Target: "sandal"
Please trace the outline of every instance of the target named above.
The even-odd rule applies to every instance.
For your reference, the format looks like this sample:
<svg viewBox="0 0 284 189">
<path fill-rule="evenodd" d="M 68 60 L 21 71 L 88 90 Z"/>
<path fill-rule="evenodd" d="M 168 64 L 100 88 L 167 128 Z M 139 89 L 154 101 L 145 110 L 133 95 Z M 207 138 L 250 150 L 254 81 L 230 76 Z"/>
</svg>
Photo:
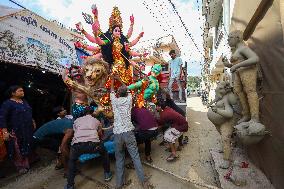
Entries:
<svg viewBox="0 0 284 189">
<path fill-rule="evenodd" d="M 169 162 L 171 162 L 177 159 L 178 158 L 180 157 L 177 155 L 171 154 L 166 160 Z"/>
<path fill-rule="evenodd" d="M 188 136 L 185 136 L 182 142 L 184 144 L 188 144 L 189 140 Z"/>
</svg>

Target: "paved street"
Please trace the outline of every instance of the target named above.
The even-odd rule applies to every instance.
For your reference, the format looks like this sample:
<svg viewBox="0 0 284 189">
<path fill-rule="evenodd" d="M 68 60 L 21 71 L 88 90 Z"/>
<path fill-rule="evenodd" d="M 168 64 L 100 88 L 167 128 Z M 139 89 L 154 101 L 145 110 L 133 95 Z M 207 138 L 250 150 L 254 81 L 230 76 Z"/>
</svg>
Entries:
<svg viewBox="0 0 284 189">
<path fill-rule="evenodd" d="M 177 176 L 192 180 L 202 184 L 197 186 L 182 180 L 151 167 L 144 165 L 146 175 L 150 176 L 150 180 L 157 189 L 166 189 L 207 188 L 200 186 L 205 184 L 209 185 L 216 186 L 213 172 L 210 163 L 209 148 L 218 146 L 219 135 L 216 130 L 206 116 L 206 108 L 203 106 L 199 97 L 193 96 L 188 99 L 187 117 L 190 125 L 190 129 L 185 135 L 189 137 L 189 144 L 186 145 L 180 153 L 179 151 L 180 158 L 175 162 L 169 163 L 165 160 L 169 153 L 165 151 L 165 147 L 161 147 L 158 145 L 161 140 L 161 138 L 154 142 L 152 149 L 152 157 L 154 161 L 154 165 L 159 168 L 166 170 Z M 54 171 L 54 161 L 49 166 L 39 166 L 31 171 L 31 173 L 22 176 L 17 179 L 13 179 L 9 181 L 10 183 L 2 188 L 9 189 L 16 189 L 20 188 L 31 189 L 37 189 L 41 188 L 48 189 L 62 189 L 66 181 L 63 177 L 62 171 Z M 115 177 L 112 180 L 108 185 L 103 185 L 103 173 L 100 160 L 95 160 L 86 163 L 80 167 L 81 172 L 76 178 L 76 186 L 78 189 L 109 188 L 114 187 Z M 127 176 L 132 182 L 126 189 L 132 189 L 137 188 L 138 182 L 136 176 L 135 171 L 126 169 Z M 111 167 L 114 171 L 114 160 L 113 158 Z M 142 161 L 144 157 L 142 152 L 141 153 Z"/>
</svg>

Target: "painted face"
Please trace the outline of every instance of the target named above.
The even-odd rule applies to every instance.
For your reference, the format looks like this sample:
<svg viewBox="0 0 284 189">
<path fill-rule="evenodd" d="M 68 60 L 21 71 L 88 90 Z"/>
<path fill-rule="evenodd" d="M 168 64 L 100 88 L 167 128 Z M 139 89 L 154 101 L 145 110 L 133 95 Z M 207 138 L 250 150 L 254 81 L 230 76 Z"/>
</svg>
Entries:
<svg viewBox="0 0 284 189">
<path fill-rule="evenodd" d="M 14 93 L 13 91 L 12 96 L 19 98 L 23 98 L 24 96 L 24 92 L 23 88 L 21 88 L 17 89 Z"/>
<path fill-rule="evenodd" d="M 113 36 L 116 37 L 120 37 L 121 33 L 121 31 L 119 27 L 115 27 L 113 31 Z"/>
<path fill-rule="evenodd" d="M 85 70 L 84 68 L 85 76 L 85 81 L 88 86 L 92 86 L 96 84 L 99 78 L 100 79 L 104 73 L 105 68 L 103 67 L 105 66 L 98 64 L 94 64 L 96 65 L 86 65 Z"/>
</svg>

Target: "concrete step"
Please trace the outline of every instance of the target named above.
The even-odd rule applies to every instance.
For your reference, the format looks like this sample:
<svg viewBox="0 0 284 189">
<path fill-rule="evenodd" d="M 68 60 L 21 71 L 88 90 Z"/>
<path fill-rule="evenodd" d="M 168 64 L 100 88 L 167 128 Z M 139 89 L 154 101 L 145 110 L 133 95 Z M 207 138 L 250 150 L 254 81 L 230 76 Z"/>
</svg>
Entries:
<svg viewBox="0 0 284 189">
<path fill-rule="evenodd" d="M 223 153 L 219 152 L 219 150 L 215 149 L 210 149 L 211 159 L 213 167 L 214 170 L 217 175 L 217 179 L 219 179 L 219 187 L 225 189 L 241 189 L 239 188 L 246 189 L 274 189 L 274 188 L 271 183 L 261 171 L 255 166 L 253 164 L 248 158 L 244 150 L 243 150 L 239 148 L 235 148 L 232 153 L 232 156 L 234 160 L 234 162 L 233 166 L 228 169 L 224 169 L 220 168 L 221 163 L 222 165 L 223 157 Z M 246 168 L 241 168 L 242 162 L 248 163 L 248 167 Z M 231 174 L 230 178 L 233 178 L 231 179 L 225 179 L 225 175 L 227 175 L 231 170 Z"/>
</svg>

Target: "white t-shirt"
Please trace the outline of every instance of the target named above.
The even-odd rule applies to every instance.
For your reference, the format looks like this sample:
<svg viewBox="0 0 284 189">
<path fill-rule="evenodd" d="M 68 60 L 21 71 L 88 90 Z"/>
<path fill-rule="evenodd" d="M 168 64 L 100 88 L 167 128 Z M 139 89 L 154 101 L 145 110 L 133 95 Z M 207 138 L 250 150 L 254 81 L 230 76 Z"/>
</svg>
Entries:
<svg viewBox="0 0 284 189">
<path fill-rule="evenodd" d="M 132 101 L 132 97 L 129 93 L 127 97 L 120 97 L 118 98 L 116 97 L 114 92 L 111 92 L 110 97 L 114 115 L 114 120 L 113 127 L 114 125 L 113 132 L 115 134 L 119 134 L 134 130 L 135 128 L 132 123 L 131 120 L 131 115 Z"/>
<path fill-rule="evenodd" d="M 69 119 L 73 119 L 73 116 L 71 115 L 67 115 L 63 118 Z M 59 119 L 63 119 L 60 117 L 56 118 Z"/>
</svg>

